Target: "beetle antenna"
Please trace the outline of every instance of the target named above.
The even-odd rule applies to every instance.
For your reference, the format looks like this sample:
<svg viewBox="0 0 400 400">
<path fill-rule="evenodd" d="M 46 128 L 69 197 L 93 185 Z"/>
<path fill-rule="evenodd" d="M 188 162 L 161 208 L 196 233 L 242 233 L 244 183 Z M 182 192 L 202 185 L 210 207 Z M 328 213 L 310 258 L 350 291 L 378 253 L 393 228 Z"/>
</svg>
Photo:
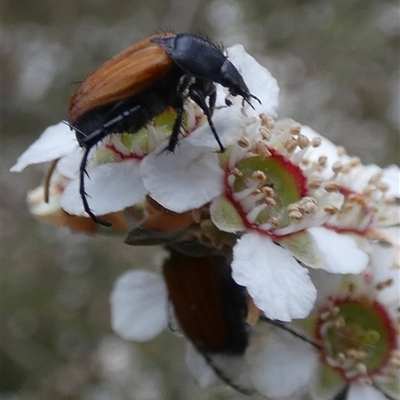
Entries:
<svg viewBox="0 0 400 400">
<path fill-rule="evenodd" d="M 61 122 L 68 126 L 71 130 L 74 130 L 84 136 L 85 136 L 85 133 L 74 126 L 67 121 L 64 120 L 62 121 Z"/>
<path fill-rule="evenodd" d="M 87 163 L 89 154 L 92 147 L 90 146 L 86 148 L 80 164 L 79 175 L 80 180 L 79 183 L 79 192 L 82 200 L 83 206 L 85 211 L 93 221 L 104 226 L 108 227 L 113 226 L 108 221 L 98 218 L 93 212 L 90 207 L 87 199 L 88 195 L 85 190 L 84 181 L 85 175 L 89 176 L 86 170 Z"/>
<path fill-rule="evenodd" d="M 243 108 L 245 101 L 254 111 L 255 109 L 255 108 L 251 102 L 251 100 L 247 97 L 250 97 L 258 101 L 259 104 L 262 104 L 260 100 L 254 95 L 250 94 L 249 96 L 245 97 L 244 96 L 242 102 L 242 106 Z"/>
<path fill-rule="evenodd" d="M 318 350 L 319 350 L 323 349 L 321 345 L 311 340 L 287 326 L 286 325 L 285 323 L 277 320 L 273 320 L 265 316 L 260 316 L 260 320 L 274 326 L 287 332 L 305 342 L 309 344 Z"/>
</svg>

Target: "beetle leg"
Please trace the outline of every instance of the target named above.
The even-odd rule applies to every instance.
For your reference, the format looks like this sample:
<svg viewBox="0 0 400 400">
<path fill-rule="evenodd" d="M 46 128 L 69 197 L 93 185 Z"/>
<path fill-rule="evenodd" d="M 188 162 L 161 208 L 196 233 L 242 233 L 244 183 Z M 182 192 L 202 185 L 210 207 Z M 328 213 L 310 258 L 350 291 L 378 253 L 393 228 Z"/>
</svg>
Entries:
<svg viewBox="0 0 400 400">
<path fill-rule="evenodd" d="M 217 97 L 217 93 L 216 90 L 215 85 L 213 85 L 213 89 L 211 93 L 209 95 L 209 106 L 210 114 L 213 115 L 215 108 L 216 101 Z"/>
<path fill-rule="evenodd" d="M 110 227 L 112 225 L 107 221 L 99 218 L 94 214 L 89 205 L 87 199 L 88 195 L 85 190 L 84 181 L 85 175 L 89 176 L 88 175 L 86 168 L 88 157 L 92 146 L 88 146 L 90 147 L 86 147 L 80 164 L 79 175 L 80 179 L 79 184 L 79 192 L 82 200 L 83 206 L 85 211 L 93 221 L 100 224 L 104 226 Z"/>
<path fill-rule="evenodd" d="M 169 141 L 168 145 L 166 149 L 167 151 L 172 152 L 173 152 L 175 148 L 179 141 L 179 137 L 180 131 L 182 124 L 184 109 L 184 103 L 182 98 L 179 98 L 176 103 L 175 108 L 177 114 Z"/>
<path fill-rule="evenodd" d="M 189 95 L 189 90 L 192 85 L 195 84 L 196 80 L 192 75 L 186 74 L 181 77 L 178 83 L 177 91 L 180 96 L 182 99 L 186 99 Z"/>
<path fill-rule="evenodd" d="M 82 140 L 82 143 L 87 146 L 93 145 L 101 140 L 109 134 L 109 129 L 115 125 L 116 125 L 142 107 L 138 105 L 131 108 L 120 113 L 120 114 L 104 123 L 101 128 L 97 129 L 91 133 Z"/>
<path fill-rule="evenodd" d="M 179 136 L 182 124 L 183 119 L 184 107 L 184 100 L 190 96 L 190 89 L 192 85 L 196 82 L 195 78 L 191 75 L 186 74 L 181 77 L 178 84 L 177 91 L 179 96 L 176 102 L 174 107 L 177 113 L 176 117 L 170 138 L 166 151 L 173 152 L 175 148 L 179 141 Z"/>
<path fill-rule="evenodd" d="M 225 149 L 223 146 L 217 133 L 211 117 L 212 117 L 212 112 L 214 108 L 215 104 L 216 94 L 215 92 L 210 94 L 210 106 L 208 106 L 204 97 L 202 93 L 192 87 L 189 89 L 190 93 L 190 98 L 198 104 L 198 105 L 203 111 L 207 118 L 209 125 L 216 140 L 220 148 L 220 152 L 224 153 Z"/>
</svg>

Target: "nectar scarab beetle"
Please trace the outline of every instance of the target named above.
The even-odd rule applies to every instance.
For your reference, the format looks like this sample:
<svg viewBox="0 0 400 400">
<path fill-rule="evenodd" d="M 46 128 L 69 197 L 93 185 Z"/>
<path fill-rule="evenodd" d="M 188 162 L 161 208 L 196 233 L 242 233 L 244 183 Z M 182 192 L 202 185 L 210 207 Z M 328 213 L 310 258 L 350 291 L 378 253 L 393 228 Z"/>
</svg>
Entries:
<svg viewBox="0 0 400 400">
<path fill-rule="evenodd" d="M 251 394 L 252 388 L 240 380 L 234 369 L 225 366 L 226 361 L 230 366 L 233 359 L 242 357 L 246 351 L 249 344 L 250 329 L 247 322 L 248 308 L 248 300 L 245 288 L 239 285 L 233 280 L 231 268 L 225 257 L 214 255 L 195 257 L 182 254 L 169 247 L 170 258 L 166 260 L 163 266 L 163 275 L 173 313 L 171 317 L 173 322 L 184 335 L 203 356 L 210 366 L 220 378 L 240 392 Z"/>
<path fill-rule="evenodd" d="M 185 99 L 190 98 L 201 108 L 206 116 L 212 132 L 222 153 L 224 149 L 213 124 L 212 117 L 216 101 L 216 82 L 226 87 L 232 96 L 241 96 L 245 102 L 251 105 L 251 99 L 260 100 L 251 94 L 240 73 L 219 48 L 203 37 L 191 34 L 162 33 L 148 37 L 133 45 L 106 62 L 84 80 L 73 95 L 69 104 L 69 124 L 75 131 L 79 145 L 85 149 L 80 166 L 80 185 L 79 190 L 85 211 L 94 221 L 109 227 L 108 222 L 97 217 L 90 208 L 85 191 L 84 178 L 88 157 L 91 149 L 107 135 L 120 132 L 135 133 L 170 106 L 176 111 L 176 117 L 166 150 L 173 152 L 178 142 L 183 118 Z M 226 105 L 232 105 L 226 98 Z"/>
</svg>

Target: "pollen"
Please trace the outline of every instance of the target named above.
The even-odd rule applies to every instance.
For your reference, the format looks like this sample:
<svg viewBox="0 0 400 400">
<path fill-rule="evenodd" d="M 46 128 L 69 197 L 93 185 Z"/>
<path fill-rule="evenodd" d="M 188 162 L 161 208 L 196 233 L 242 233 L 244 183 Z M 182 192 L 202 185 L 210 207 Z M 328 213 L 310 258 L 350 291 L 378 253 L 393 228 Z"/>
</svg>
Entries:
<svg viewBox="0 0 400 400">
<path fill-rule="evenodd" d="M 284 143 L 284 146 L 287 152 L 289 153 L 293 153 L 296 149 L 298 145 L 298 143 L 297 139 L 293 138 L 289 139 Z"/>
<path fill-rule="evenodd" d="M 268 141 L 269 139 L 270 141 L 271 135 L 271 134 L 269 130 L 263 127 L 260 127 L 259 131 L 261 135 L 263 138 L 264 139 Z"/>
<path fill-rule="evenodd" d="M 259 170 L 252 172 L 252 178 L 256 180 L 261 183 L 265 183 L 267 179 L 265 173 Z"/>
<path fill-rule="evenodd" d="M 332 182 L 327 182 L 324 186 L 325 190 L 328 192 L 336 192 L 340 189 L 340 185 L 336 182 L 334 181 L 330 181 Z"/>
<path fill-rule="evenodd" d="M 310 189 L 319 189 L 321 186 L 323 181 L 321 177 L 317 176 L 313 176 L 315 177 L 311 177 L 307 184 L 307 187 Z"/>
<path fill-rule="evenodd" d="M 242 177 L 243 175 L 243 174 L 239 169 L 235 167 L 232 171 L 232 174 L 236 177 Z"/>
<path fill-rule="evenodd" d="M 265 203 L 270 206 L 276 206 L 277 203 L 276 200 L 271 197 L 266 197 L 265 199 Z"/>
<path fill-rule="evenodd" d="M 273 120 L 269 118 L 264 114 L 260 114 L 261 125 L 266 128 L 269 129 L 273 129 L 275 124 Z"/>
<path fill-rule="evenodd" d="M 307 137 L 303 135 L 299 135 L 298 142 L 298 146 L 302 149 L 304 149 L 308 147 L 310 143 L 310 141 Z"/>
<path fill-rule="evenodd" d="M 299 221 L 303 219 L 303 214 L 299 211 L 291 211 L 290 213 L 289 211 L 289 216 L 292 220 Z"/>
<path fill-rule="evenodd" d="M 323 209 L 327 214 L 331 215 L 335 215 L 339 213 L 339 211 L 336 207 L 329 205 L 327 207 L 326 205 Z"/>
<path fill-rule="evenodd" d="M 339 161 L 337 161 L 332 165 L 332 169 L 335 174 L 337 174 L 341 172 L 342 172 L 343 168 L 343 164 Z"/>
<path fill-rule="evenodd" d="M 318 164 L 323 167 L 325 167 L 327 163 L 327 159 L 328 160 L 326 156 L 322 156 L 318 158 Z"/>
<path fill-rule="evenodd" d="M 269 220 L 270 224 L 276 228 L 278 228 L 280 224 L 279 219 L 275 217 L 271 217 Z"/>
<path fill-rule="evenodd" d="M 301 130 L 301 124 L 295 123 L 297 124 L 292 124 L 289 129 L 290 134 L 295 135 L 299 135 Z"/>
<path fill-rule="evenodd" d="M 313 137 L 315 138 L 312 138 L 311 142 L 311 146 L 314 148 L 316 148 L 320 146 L 322 142 L 322 139 L 318 137 Z"/>
</svg>

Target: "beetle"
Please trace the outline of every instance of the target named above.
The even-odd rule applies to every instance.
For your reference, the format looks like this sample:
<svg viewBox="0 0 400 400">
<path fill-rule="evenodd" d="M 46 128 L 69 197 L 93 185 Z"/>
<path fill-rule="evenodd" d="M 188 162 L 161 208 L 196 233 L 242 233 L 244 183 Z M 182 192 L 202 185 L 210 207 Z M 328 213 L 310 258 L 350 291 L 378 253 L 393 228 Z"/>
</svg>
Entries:
<svg viewBox="0 0 400 400">
<path fill-rule="evenodd" d="M 228 261 L 225 257 L 217 255 L 209 255 L 201 257 L 195 257 L 183 254 L 169 247 L 170 258 L 165 261 L 162 271 L 168 294 L 169 300 L 173 308 L 173 316 L 177 321 L 180 329 L 195 347 L 203 356 L 219 377 L 237 390 L 247 394 L 253 393 L 251 389 L 238 382 L 235 370 L 228 367 L 234 358 L 243 356 L 249 344 L 249 338 L 250 330 L 247 321 L 248 307 L 245 287 L 240 286 L 233 280 L 231 268 Z"/>
<path fill-rule="evenodd" d="M 160 33 L 148 37 L 131 46 L 106 62 L 91 74 L 81 83 L 69 101 L 69 125 L 75 131 L 78 143 L 85 150 L 80 165 L 80 180 L 79 191 L 86 213 L 96 222 L 106 226 L 111 226 L 108 222 L 97 217 L 90 208 L 84 186 L 84 178 L 90 150 L 107 135 L 120 132 L 135 133 L 170 106 L 177 112 L 166 151 L 173 152 L 178 142 L 183 118 L 185 99 L 190 98 L 203 110 L 213 134 L 222 153 L 224 148 L 217 134 L 212 118 L 216 102 L 216 82 L 226 87 L 232 96 L 242 96 L 242 104 L 247 103 L 251 106 L 251 99 L 260 100 L 250 92 L 242 76 L 234 65 L 229 61 L 220 48 L 204 37 L 187 33 L 176 34 L 172 33 Z M 226 105 L 231 105 L 230 99 L 225 98 Z"/>
</svg>

